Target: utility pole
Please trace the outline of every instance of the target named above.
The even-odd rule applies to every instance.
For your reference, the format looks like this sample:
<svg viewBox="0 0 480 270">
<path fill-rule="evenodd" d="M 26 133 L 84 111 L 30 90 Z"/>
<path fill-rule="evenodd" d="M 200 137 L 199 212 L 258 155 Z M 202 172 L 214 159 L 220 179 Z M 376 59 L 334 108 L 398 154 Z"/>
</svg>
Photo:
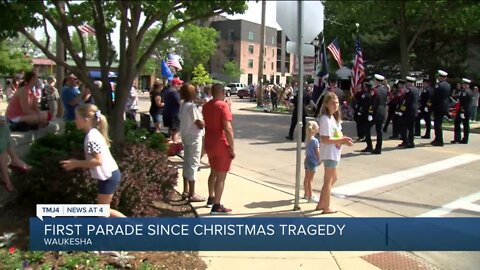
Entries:
<svg viewBox="0 0 480 270">
<path fill-rule="evenodd" d="M 258 69 L 258 75 L 257 84 L 259 88 L 258 89 L 257 94 L 258 92 L 257 99 L 257 106 L 259 107 L 263 105 L 263 74 L 264 70 L 263 69 L 264 58 L 265 44 L 265 36 L 266 26 L 265 22 L 266 18 L 266 0 L 262 0 L 262 14 L 261 23 L 260 44 L 259 58 Z"/>
</svg>

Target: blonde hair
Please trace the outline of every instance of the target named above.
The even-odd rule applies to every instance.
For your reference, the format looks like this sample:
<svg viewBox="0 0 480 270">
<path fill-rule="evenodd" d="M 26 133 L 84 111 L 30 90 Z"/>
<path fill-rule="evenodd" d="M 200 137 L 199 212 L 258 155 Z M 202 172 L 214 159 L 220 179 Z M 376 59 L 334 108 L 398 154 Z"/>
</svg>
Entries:
<svg viewBox="0 0 480 270">
<path fill-rule="evenodd" d="M 101 113 L 97 106 L 93 104 L 81 104 L 83 105 L 79 105 L 76 109 L 76 112 L 83 118 L 87 118 L 92 119 L 93 127 L 97 128 L 103 136 L 105 139 L 108 146 L 110 146 L 110 140 L 108 132 L 108 123 L 105 116 Z"/>
<path fill-rule="evenodd" d="M 311 139 L 319 129 L 319 126 L 317 122 L 315 121 L 308 121 L 308 125 L 306 127 L 306 142 L 304 143 L 308 144 L 309 143 Z"/>
<path fill-rule="evenodd" d="M 338 101 L 338 98 L 336 94 L 332 92 L 329 92 L 325 94 L 324 98 L 320 112 L 323 116 L 323 114 L 330 116 L 333 116 L 337 123 L 340 123 L 341 121 L 341 117 L 340 110 L 334 111 L 336 112 L 330 112 L 328 108 L 328 105 L 332 100 L 337 99 Z"/>
</svg>

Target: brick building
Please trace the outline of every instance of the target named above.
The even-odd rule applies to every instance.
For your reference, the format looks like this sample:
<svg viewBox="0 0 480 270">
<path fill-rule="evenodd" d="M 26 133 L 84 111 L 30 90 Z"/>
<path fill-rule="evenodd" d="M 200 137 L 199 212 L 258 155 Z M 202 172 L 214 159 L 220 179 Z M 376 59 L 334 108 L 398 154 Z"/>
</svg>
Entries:
<svg viewBox="0 0 480 270">
<path fill-rule="evenodd" d="M 246 84 L 257 83 L 258 75 L 259 53 L 261 36 L 260 38 L 261 25 L 244 20 L 231 20 L 218 18 L 210 23 L 210 26 L 218 31 L 220 39 L 218 43 L 217 51 L 210 61 L 210 68 L 211 74 L 214 79 L 225 81 L 229 80 L 223 73 L 223 65 L 229 61 L 235 61 L 240 67 L 243 73 L 236 81 Z M 263 80 L 272 83 L 285 84 L 292 68 L 293 61 L 289 60 L 293 57 L 287 53 L 285 62 L 286 66 L 285 73 L 282 77 L 281 67 L 280 69 L 282 49 L 281 42 L 281 31 L 271 27 L 266 27 L 265 36 L 264 63 Z"/>
</svg>

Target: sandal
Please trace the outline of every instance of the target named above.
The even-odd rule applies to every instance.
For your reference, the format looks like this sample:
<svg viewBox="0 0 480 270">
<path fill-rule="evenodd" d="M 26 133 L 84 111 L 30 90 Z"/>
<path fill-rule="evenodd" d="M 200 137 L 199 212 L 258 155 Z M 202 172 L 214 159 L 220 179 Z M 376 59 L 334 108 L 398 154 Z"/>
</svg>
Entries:
<svg viewBox="0 0 480 270">
<path fill-rule="evenodd" d="M 191 202 L 204 202 L 206 199 L 196 194 L 188 198 L 188 201 Z"/>
<path fill-rule="evenodd" d="M 22 166 L 15 165 L 13 164 L 9 164 L 8 167 L 9 168 L 12 170 L 17 171 L 21 173 L 28 173 L 31 169 L 32 168 L 27 165 L 26 164 Z"/>
<path fill-rule="evenodd" d="M 187 199 L 189 196 L 190 195 L 186 192 L 183 192 L 181 195 L 182 199 Z"/>
</svg>

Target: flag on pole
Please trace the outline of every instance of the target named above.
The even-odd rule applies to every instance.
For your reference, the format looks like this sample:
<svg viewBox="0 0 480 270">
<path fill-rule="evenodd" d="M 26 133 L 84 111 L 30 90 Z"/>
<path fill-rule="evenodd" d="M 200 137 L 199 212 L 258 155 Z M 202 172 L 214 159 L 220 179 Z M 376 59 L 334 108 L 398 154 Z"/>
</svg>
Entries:
<svg viewBox="0 0 480 270">
<path fill-rule="evenodd" d="M 320 95 L 321 96 L 325 88 L 329 74 L 328 69 L 327 55 L 325 45 L 324 38 L 322 38 L 322 40 L 317 57 L 318 65 L 317 74 L 317 80 L 318 80 L 314 87 L 314 90 L 312 94 L 312 98 L 317 104 L 320 99 Z"/>
<path fill-rule="evenodd" d="M 95 29 L 87 24 L 83 24 L 85 25 L 79 26 L 80 33 L 81 32 L 83 34 L 89 34 L 94 35 L 96 34 Z"/>
<path fill-rule="evenodd" d="M 343 66 L 343 60 L 342 62 L 341 52 L 338 40 L 336 37 L 327 47 L 328 49 L 332 54 L 334 58 L 337 62 L 340 68 Z"/>
<path fill-rule="evenodd" d="M 364 80 L 365 76 L 363 61 L 363 57 L 359 38 L 357 35 L 357 38 L 355 42 L 355 46 L 354 65 L 352 70 L 351 85 L 351 93 L 352 97 L 355 94 L 356 90 L 362 82 Z"/>
<path fill-rule="evenodd" d="M 181 57 L 175 54 L 172 54 L 168 53 L 167 56 L 167 64 L 168 66 L 172 66 L 176 69 L 178 70 L 182 70 L 182 65 L 181 67 L 180 61 Z"/>
<path fill-rule="evenodd" d="M 169 81 L 173 79 L 173 75 L 165 60 L 162 60 L 161 67 L 161 72 L 162 76 L 166 77 Z"/>
</svg>

